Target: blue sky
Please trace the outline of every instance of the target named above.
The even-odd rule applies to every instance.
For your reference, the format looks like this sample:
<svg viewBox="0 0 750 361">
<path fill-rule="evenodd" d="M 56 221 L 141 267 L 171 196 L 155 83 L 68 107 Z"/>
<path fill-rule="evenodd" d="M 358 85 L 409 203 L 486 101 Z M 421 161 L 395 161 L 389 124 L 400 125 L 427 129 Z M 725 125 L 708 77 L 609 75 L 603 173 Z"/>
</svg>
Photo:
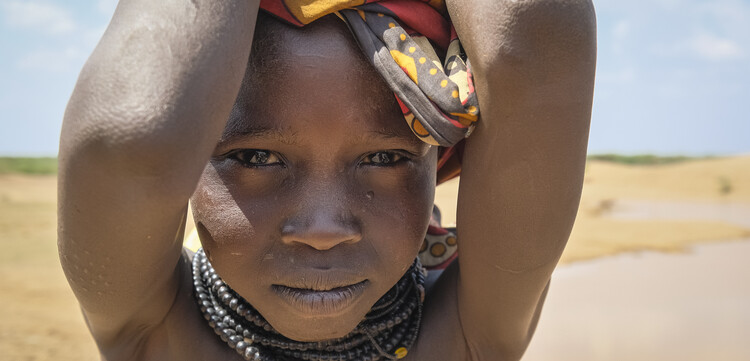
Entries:
<svg viewBox="0 0 750 361">
<path fill-rule="evenodd" d="M 599 40 L 599 58 L 589 150 L 593 154 L 606 152 L 705 155 L 750 153 L 750 0 L 595 0 L 598 16 Z M 104 30 L 117 2 L 113 0 L 0 0 L 0 126 L 0 155 L 56 155 L 62 116 L 79 71 Z"/>
</svg>

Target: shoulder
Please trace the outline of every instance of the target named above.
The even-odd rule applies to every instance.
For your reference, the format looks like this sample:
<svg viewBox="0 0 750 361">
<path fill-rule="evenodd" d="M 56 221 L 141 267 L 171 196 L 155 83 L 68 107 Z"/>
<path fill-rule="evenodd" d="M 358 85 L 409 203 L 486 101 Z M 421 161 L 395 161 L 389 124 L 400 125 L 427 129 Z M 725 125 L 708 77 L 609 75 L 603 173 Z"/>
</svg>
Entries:
<svg viewBox="0 0 750 361">
<path fill-rule="evenodd" d="M 124 329 L 118 336 L 116 341 L 105 345 L 99 344 L 103 360 L 126 360 L 137 359 L 146 361 L 155 360 L 161 361 L 176 360 L 208 360 L 213 359 L 232 360 L 239 359 L 234 351 L 226 346 L 213 332 L 203 317 L 195 300 L 191 267 L 193 252 L 184 249 L 180 260 L 179 285 L 173 302 L 161 321 L 148 326 L 142 325 Z"/>
<path fill-rule="evenodd" d="M 419 337 L 410 354 L 410 360 L 418 360 L 453 361 L 470 360 L 464 332 L 461 326 L 456 289 L 458 278 L 458 262 L 453 262 L 444 270 L 430 271 L 426 284 L 426 294 L 423 313 L 423 317 Z"/>
</svg>

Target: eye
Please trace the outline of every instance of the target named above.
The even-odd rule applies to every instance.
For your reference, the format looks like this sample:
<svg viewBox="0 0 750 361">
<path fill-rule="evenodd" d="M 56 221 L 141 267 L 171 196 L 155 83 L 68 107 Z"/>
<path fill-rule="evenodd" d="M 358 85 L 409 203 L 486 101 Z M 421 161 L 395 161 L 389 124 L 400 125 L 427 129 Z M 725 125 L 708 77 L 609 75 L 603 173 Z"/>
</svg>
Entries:
<svg viewBox="0 0 750 361">
<path fill-rule="evenodd" d="M 378 166 L 388 166 L 396 164 L 401 162 L 407 159 L 405 156 L 399 153 L 390 151 L 382 151 L 378 152 L 369 154 L 363 158 L 361 164 L 366 164 Z"/>
<path fill-rule="evenodd" d="M 279 157 L 274 153 L 267 150 L 253 149 L 246 149 L 233 152 L 229 157 L 236 160 L 246 167 L 259 167 L 275 165 L 283 165 L 283 163 Z"/>
</svg>

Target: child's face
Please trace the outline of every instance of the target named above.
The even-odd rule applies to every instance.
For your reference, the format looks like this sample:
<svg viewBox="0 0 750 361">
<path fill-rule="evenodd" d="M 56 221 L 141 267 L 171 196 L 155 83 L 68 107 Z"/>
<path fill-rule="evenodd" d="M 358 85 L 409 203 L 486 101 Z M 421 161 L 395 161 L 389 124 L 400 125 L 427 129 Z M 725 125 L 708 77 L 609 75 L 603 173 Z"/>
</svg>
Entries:
<svg viewBox="0 0 750 361">
<path fill-rule="evenodd" d="M 354 329 L 374 303 L 394 285 L 414 260 L 424 237 L 432 208 L 435 181 L 436 149 L 418 140 L 408 128 L 390 91 L 362 56 L 343 22 L 334 18 L 322 20 L 301 30 L 282 28 L 276 54 L 280 62 L 258 79 L 256 74 L 247 75 L 224 134 L 206 168 L 192 200 L 195 217 L 202 243 L 217 271 L 230 286 L 253 305 L 280 333 L 297 340 L 319 340 L 340 337 Z"/>
</svg>

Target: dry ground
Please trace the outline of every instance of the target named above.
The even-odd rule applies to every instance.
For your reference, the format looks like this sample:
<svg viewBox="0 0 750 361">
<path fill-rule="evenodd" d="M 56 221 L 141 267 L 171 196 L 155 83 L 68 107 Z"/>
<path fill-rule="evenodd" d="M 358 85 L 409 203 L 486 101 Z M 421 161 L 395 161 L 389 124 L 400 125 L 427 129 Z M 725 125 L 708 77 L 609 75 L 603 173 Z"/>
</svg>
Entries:
<svg viewBox="0 0 750 361">
<path fill-rule="evenodd" d="M 654 202 L 694 202 L 703 204 L 750 205 L 750 155 L 736 157 L 690 161 L 676 164 L 652 166 L 628 166 L 592 160 L 587 166 L 582 198 L 576 222 L 561 262 L 565 263 L 627 252 L 650 251 L 685 252 L 692 244 L 746 238 L 750 238 L 750 230 L 737 225 L 711 220 L 700 221 L 630 220 L 611 219 L 606 216 L 622 201 L 635 200 Z M 441 207 L 444 223 L 455 223 L 455 209 L 458 180 L 452 180 L 438 188 L 436 201 Z"/>
<path fill-rule="evenodd" d="M 55 178 L 47 176 L 0 175 L 0 257 L 0 358 L 4 360 L 96 360 L 98 355 L 60 268 L 56 252 Z M 622 252 L 650 250 L 679 251 L 694 243 L 750 237 L 750 231 L 735 225 L 714 221 L 626 221 L 607 218 L 606 213 L 621 200 L 632 199 L 662 201 L 690 201 L 750 204 L 750 156 L 746 156 L 659 166 L 625 166 L 591 161 L 587 169 L 584 192 L 578 219 L 562 262 L 567 262 L 604 256 Z M 437 197 L 447 223 L 456 219 L 454 208 L 457 181 L 440 187 Z"/>
</svg>

